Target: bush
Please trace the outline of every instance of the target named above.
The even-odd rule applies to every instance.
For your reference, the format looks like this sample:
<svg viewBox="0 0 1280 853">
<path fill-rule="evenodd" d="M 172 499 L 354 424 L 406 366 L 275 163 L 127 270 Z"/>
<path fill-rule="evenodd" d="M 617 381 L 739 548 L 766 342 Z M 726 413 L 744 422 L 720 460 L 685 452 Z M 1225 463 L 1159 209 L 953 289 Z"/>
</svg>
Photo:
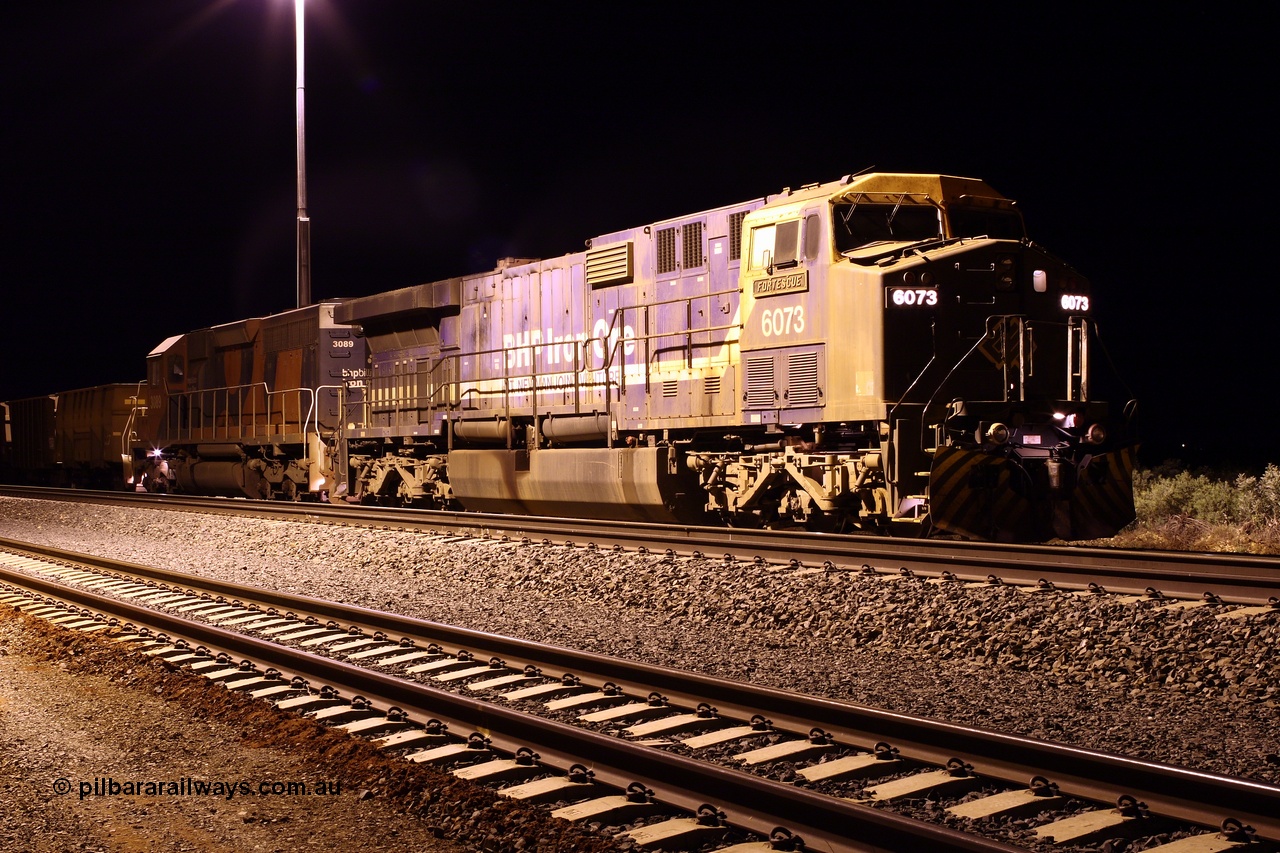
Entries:
<svg viewBox="0 0 1280 853">
<path fill-rule="evenodd" d="M 1280 467 L 1270 463 L 1259 477 L 1246 474 L 1234 475 L 1204 470 L 1189 472 L 1182 469 L 1180 463 L 1173 462 L 1135 472 L 1134 494 L 1137 517 L 1135 523 L 1118 537 L 1116 544 L 1202 550 L 1235 550 L 1272 553 L 1280 553 Z"/>
<path fill-rule="evenodd" d="M 1280 523 L 1280 469 L 1274 464 L 1269 464 L 1261 476 L 1256 478 L 1242 474 L 1237 477 L 1235 482 L 1236 498 L 1236 518 L 1239 522 L 1265 527 L 1273 527 Z"/>
<path fill-rule="evenodd" d="M 1232 484 L 1220 480 L 1216 480 L 1203 473 L 1195 475 L 1185 471 L 1178 472 L 1172 476 L 1162 476 L 1154 472 L 1140 471 L 1135 477 L 1135 505 L 1139 523 L 1158 523 L 1174 516 L 1187 516 L 1204 521 L 1226 523 L 1232 520 L 1237 508 L 1237 499 Z"/>
</svg>

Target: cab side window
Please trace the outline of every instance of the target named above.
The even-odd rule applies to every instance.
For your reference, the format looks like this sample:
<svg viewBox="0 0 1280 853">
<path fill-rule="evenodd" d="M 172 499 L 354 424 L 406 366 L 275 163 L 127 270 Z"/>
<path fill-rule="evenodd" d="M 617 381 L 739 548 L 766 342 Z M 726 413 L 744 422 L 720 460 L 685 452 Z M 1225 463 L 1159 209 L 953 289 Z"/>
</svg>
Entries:
<svg viewBox="0 0 1280 853">
<path fill-rule="evenodd" d="M 751 232 L 750 263 L 750 269 L 761 269 L 772 263 L 774 253 L 776 226 L 771 224 L 753 228 Z"/>
<path fill-rule="evenodd" d="M 775 266 L 795 266 L 798 260 L 799 234 L 799 220 L 792 220 L 778 223 L 775 240 L 775 253 L 774 262 Z"/>
<path fill-rule="evenodd" d="M 799 261 L 800 220 L 790 220 L 774 224 L 759 226 L 752 229 L 751 244 L 750 267 L 754 269 L 762 269 L 770 267 L 795 267 Z"/>
<path fill-rule="evenodd" d="M 804 235 L 804 260 L 812 260 L 818 258 L 821 244 L 820 221 L 818 214 L 810 214 L 805 218 Z"/>
</svg>

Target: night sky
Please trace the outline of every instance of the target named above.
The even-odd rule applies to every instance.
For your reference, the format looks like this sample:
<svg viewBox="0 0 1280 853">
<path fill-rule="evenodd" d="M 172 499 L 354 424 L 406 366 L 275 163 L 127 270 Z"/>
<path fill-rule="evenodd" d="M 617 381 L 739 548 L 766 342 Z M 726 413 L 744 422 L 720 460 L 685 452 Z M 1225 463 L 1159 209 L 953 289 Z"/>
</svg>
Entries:
<svg viewBox="0 0 1280 853">
<path fill-rule="evenodd" d="M 579 250 L 591 236 L 870 169 L 974 175 L 1019 201 L 1032 237 L 1092 279 L 1097 319 L 1119 379 L 1101 358 L 1096 374 L 1111 399 L 1131 394 L 1141 399 L 1148 464 L 1169 456 L 1258 467 L 1273 460 L 1279 292 L 1275 281 L 1274 48 L 1264 20 L 1222 19 L 1210 10 L 1096 14 L 1074 4 L 960 5 L 938 18 L 925 5 L 801 4 L 531 4 L 437 3 L 424 0 L 309 0 L 306 48 L 307 171 L 315 298 L 362 295 L 487 269 L 501 256 L 546 257 Z M 7 344 L 0 367 L 0 400 L 142 377 L 145 354 L 168 335 L 294 307 L 295 124 L 293 0 L 132 0 L 112 3 L 27 1 L 6 5 L 0 68 L 2 289 Z"/>
</svg>

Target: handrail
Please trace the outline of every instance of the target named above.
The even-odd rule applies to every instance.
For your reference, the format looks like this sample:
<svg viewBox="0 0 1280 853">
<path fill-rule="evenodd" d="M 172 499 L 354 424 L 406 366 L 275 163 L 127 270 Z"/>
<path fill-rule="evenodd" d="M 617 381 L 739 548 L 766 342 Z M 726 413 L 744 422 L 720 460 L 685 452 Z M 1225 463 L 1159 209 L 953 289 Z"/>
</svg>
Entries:
<svg viewBox="0 0 1280 853">
<path fill-rule="evenodd" d="M 326 390 L 335 390 L 339 392 L 339 399 L 341 399 L 341 394 L 346 385 L 319 385 L 313 391 L 311 408 L 308 419 L 311 420 L 311 415 L 314 415 L 314 431 L 316 435 L 320 435 L 321 431 L 321 427 L 319 417 L 319 392 Z"/>
<path fill-rule="evenodd" d="M 470 351 L 444 353 L 413 372 L 380 374 L 371 373 L 362 401 L 343 402 L 344 420 L 371 429 L 378 415 L 386 415 L 392 424 L 399 424 L 407 411 L 426 412 L 425 420 L 430 423 L 440 412 L 447 418 L 463 409 L 464 400 L 502 398 L 499 405 L 486 411 L 486 415 L 510 420 L 513 416 L 512 397 L 517 394 L 531 394 L 528 405 L 520 407 L 522 413 L 538 418 L 539 394 L 572 387 L 574 414 L 584 413 L 583 393 L 604 393 L 606 411 L 626 393 L 626 345 L 644 346 L 645 358 L 635 366 L 644 373 L 647 388 L 651 361 L 667 351 L 684 350 L 687 370 L 692 367 L 693 350 L 731 346 L 740 343 L 740 336 L 725 335 L 718 340 L 694 341 L 697 336 L 742 330 L 741 322 L 668 332 L 648 331 L 649 323 L 644 321 L 641 333 L 625 337 L 619 332 L 627 312 L 646 312 L 655 305 L 685 304 L 691 308 L 693 301 L 735 292 L 721 291 L 704 296 L 686 297 L 615 309 L 604 336 Z M 558 348 L 571 343 L 574 354 L 569 362 L 560 359 L 551 370 L 544 347 Z M 481 376 L 483 359 L 498 355 L 499 370 L 488 376 Z M 466 379 L 459 378 L 463 358 L 475 359 L 475 375 Z M 548 376 L 572 376 L 572 385 L 543 384 Z M 666 338 L 684 338 L 677 346 L 649 347 L 649 343 Z M 588 355 L 588 347 L 603 346 L 599 367 L 592 365 L 596 358 Z M 430 387 L 425 393 L 418 393 L 416 385 L 425 377 Z M 480 388 L 481 383 L 500 383 L 500 387 Z M 615 379 L 612 372 L 621 366 L 623 373 Z M 521 380 L 529 383 L 524 387 L 515 387 Z M 519 365 L 527 358 L 528 369 Z M 452 366 L 452 378 L 445 378 Z"/>
<path fill-rule="evenodd" d="M 121 459 L 131 459 L 133 452 L 132 443 L 137 440 L 135 429 L 135 425 L 139 417 L 139 409 L 146 410 L 146 405 L 140 406 L 138 401 L 144 386 L 148 383 L 144 380 L 137 382 L 132 399 L 132 405 L 127 419 L 121 433 Z"/>
<path fill-rule="evenodd" d="M 317 433 L 319 429 L 317 389 L 303 387 L 272 391 L 264 381 L 241 385 L 173 392 L 165 388 L 170 402 L 177 402 L 177 413 L 168 405 L 163 416 L 164 434 L 167 440 L 227 440 L 244 437 L 261 438 L 288 434 L 287 427 L 295 426 L 300 433 L 306 433 L 314 416 Z M 289 409 L 294 408 L 298 414 L 291 419 Z M 264 409 L 258 409 L 260 396 Z M 236 404 L 233 412 L 231 403 L 234 398 Z M 304 394 L 308 400 L 304 407 Z"/>
</svg>

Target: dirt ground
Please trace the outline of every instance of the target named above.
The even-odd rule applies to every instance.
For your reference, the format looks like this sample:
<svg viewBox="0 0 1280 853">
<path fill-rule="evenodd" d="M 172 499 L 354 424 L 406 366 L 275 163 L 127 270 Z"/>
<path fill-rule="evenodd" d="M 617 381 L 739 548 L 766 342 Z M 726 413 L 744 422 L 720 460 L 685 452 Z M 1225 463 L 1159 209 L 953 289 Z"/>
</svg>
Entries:
<svg viewBox="0 0 1280 853">
<path fill-rule="evenodd" d="M 460 851 L 601 851 L 617 849 L 614 843 L 532 808 L 519 807 L 489 791 L 428 768 L 384 756 L 367 743 L 230 691 L 159 661 L 128 653 L 106 639 L 57 628 L 0 604 L 0 849 L 44 853 L 134 853 L 138 851 L 415 851 L 441 853 Z"/>
</svg>

